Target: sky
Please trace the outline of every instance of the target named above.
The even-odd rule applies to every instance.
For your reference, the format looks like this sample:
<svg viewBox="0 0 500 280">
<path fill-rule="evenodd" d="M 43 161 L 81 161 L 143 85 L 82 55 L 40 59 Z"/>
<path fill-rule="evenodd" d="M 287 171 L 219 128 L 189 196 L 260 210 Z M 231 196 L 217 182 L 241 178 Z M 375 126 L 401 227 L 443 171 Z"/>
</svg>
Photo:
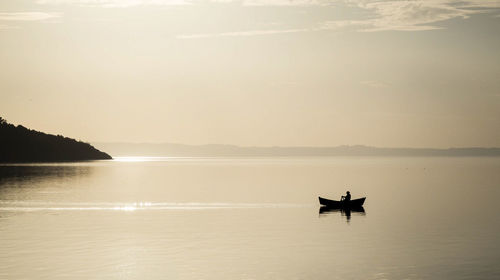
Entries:
<svg viewBox="0 0 500 280">
<path fill-rule="evenodd" d="M 12 123 L 89 142 L 164 142 L 190 144 L 231 144 L 245 146 L 315 146 L 364 145 L 384 147 L 500 147 L 500 1 L 458 1 L 436 0 L 417 1 L 311 0 L 219 0 L 1 0 L 0 5 L 0 116 Z"/>
</svg>

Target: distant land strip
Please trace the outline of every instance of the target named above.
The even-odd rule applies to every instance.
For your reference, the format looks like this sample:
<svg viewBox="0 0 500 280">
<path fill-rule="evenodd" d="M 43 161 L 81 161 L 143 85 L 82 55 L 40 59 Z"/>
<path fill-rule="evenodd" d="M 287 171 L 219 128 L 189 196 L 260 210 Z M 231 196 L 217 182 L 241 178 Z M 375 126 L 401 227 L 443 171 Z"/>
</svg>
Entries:
<svg viewBox="0 0 500 280">
<path fill-rule="evenodd" d="M 7 122 L 6 120 L 0 117 L 0 162 L 4 163 L 35 162 L 48 162 L 71 161 L 112 159 L 111 156 L 98 150 L 91 145 L 87 143 L 59 135 L 53 135 L 29 129 L 21 125 L 16 126 Z"/>
<path fill-rule="evenodd" d="M 444 157 L 471 157 L 475 156 L 488 157 L 495 157 L 500 156 L 500 148 L 493 147 L 489 148 L 481 147 L 457 148 L 440 149 L 434 148 L 383 148 L 358 145 L 351 146 L 321 147 L 247 147 L 231 145 L 210 144 L 208 145 L 189 145 L 169 143 L 104 143 L 92 143 L 97 147 L 107 151 L 114 156 L 144 156 L 205 157 L 286 157 L 290 156 L 303 157 L 311 156 L 315 157 L 328 156 L 401 156 L 416 157 L 421 156 Z"/>
</svg>

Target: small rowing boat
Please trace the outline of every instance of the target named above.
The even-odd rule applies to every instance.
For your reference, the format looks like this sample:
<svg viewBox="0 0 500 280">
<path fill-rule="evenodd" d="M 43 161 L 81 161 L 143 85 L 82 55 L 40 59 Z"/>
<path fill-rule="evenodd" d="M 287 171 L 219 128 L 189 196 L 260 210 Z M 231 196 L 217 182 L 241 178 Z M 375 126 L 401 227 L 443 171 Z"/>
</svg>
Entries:
<svg viewBox="0 0 500 280">
<path fill-rule="evenodd" d="M 361 207 L 365 201 L 366 197 L 355 199 L 348 201 L 340 201 L 332 200 L 320 197 L 319 196 L 319 201 L 321 205 L 323 205 L 327 206 L 331 208 L 352 208 Z"/>
</svg>

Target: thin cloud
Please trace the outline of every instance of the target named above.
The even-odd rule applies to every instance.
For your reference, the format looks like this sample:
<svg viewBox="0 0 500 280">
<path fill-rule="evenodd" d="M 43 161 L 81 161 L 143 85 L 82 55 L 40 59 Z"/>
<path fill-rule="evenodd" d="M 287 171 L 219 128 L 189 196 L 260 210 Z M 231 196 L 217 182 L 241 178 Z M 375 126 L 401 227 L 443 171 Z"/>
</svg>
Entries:
<svg viewBox="0 0 500 280">
<path fill-rule="evenodd" d="M 40 4 L 61 5 L 62 4 L 74 4 L 82 6 L 96 7 L 113 8 L 124 8 L 136 6 L 170 6 L 187 5 L 191 5 L 193 2 L 189 0 L 38 0 L 37 3 Z"/>
<path fill-rule="evenodd" d="M 448 1 L 428 1 L 415 0 L 411 1 L 391 1 L 373 2 L 357 1 L 356 5 L 360 8 L 370 11 L 375 15 L 371 18 L 355 22 L 354 24 L 361 26 L 360 31 L 384 31 L 388 30 L 401 31 L 415 31 L 439 29 L 443 28 L 434 24 L 436 23 L 456 18 L 468 18 L 470 14 L 477 13 L 477 11 L 454 6 L 452 2 Z"/>
<path fill-rule="evenodd" d="M 496 0 L 472 0 L 474 1 L 469 1 L 459 2 L 461 3 L 461 7 L 468 8 L 500 8 L 500 1 Z"/>
<path fill-rule="evenodd" d="M 244 6 L 326 6 L 331 5 L 340 1 L 322 0 L 244 0 L 242 1 L 232 1 L 235 2 L 239 2 Z"/>
<path fill-rule="evenodd" d="M 54 18 L 58 18 L 62 16 L 58 13 L 54 13 L 34 12 L 0 12 L 0 20 L 3 21 L 40 21 L 49 19 Z"/>
<path fill-rule="evenodd" d="M 352 28 L 356 31 L 365 32 L 388 31 L 420 31 L 440 29 L 445 28 L 438 23 L 448 20 L 459 18 L 465 19 L 474 14 L 489 12 L 500 8 L 500 1 L 466 1 L 462 2 L 441 0 L 434 0 L 380 1 L 376 2 L 363 0 L 347 0 L 346 3 L 351 6 L 359 8 L 371 12 L 369 17 L 365 19 L 349 20 L 333 20 L 322 23 L 326 29 Z"/>
<path fill-rule="evenodd" d="M 84 6 L 117 7 L 147 6 L 150 5 L 189 5 L 204 4 L 202 5 L 211 4 L 238 4 L 242 6 L 323 6 L 338 2 L 339 1 L 325 0 L 37 0 L 37 4 L 50 4 L 54 5 L 61 4 L 75 4 Z"/>
<path fill-rule="evenodd" d="M 230 32 L 214 33 L 196 34 L 180 35 L 176 37 L 179 39 L 197 39 L 206 38 L 227 37 L 250 36 L 263 35 L 280 34 L 293 33 L 313 31 L 318 30 L 313 28 L 301 28 L 299 29 L 293 29 L 271 30 L 254 30 L 248 31 Z"/>
</svg>

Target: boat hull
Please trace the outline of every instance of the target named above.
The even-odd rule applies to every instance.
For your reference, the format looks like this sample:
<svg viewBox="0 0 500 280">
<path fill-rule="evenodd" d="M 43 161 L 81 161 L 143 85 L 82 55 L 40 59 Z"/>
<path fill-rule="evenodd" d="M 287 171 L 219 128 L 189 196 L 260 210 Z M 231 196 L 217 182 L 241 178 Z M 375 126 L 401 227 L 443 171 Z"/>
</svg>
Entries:
<svg viewBox="0 0 500 280">
<path fill-rule="evenodd" d="M 332 200 L 320 197 L 319 196 L 319 201 L 321 205 L 327 206 L 331 208 L 352 208 L 361 207 L 364 203 L 366 197 L 361 198 L 348 201 L 349 202 Z"/>
</svg>

